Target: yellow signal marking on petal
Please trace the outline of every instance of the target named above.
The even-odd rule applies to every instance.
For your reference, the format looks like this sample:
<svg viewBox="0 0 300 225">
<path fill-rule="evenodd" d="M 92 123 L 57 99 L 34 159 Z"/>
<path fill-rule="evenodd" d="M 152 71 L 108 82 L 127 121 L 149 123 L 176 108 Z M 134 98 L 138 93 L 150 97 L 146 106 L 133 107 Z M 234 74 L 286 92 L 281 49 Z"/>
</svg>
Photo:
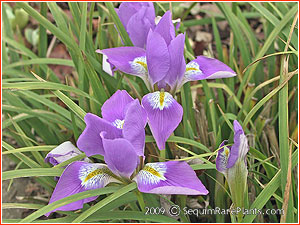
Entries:
<svg viewBox="0 0 300 225">
<path fill-rule="evenodd" d="M 155 176 L 162 178 L 163 178 L 163 177 L 158 171 L 153 168 L 149 166 L 145 166 L 143 169 L 143 170 L 148 172 L 154 175 Z"/>
<path fill-rule="evenodd" d="M 137 61 L 135 62 L 143 66 L 146 71 L 147 71 L 147 64 L 141 61 Z"/>
<path fill-rule="evenodd" d="M 165 96 L 165 92 L 161 91 L 163 92 L 160 92 L 160 99 L 159 97 L 160 106 L 162 107 L 164 103 Z"/>
<path fill-rule="evenodd" d="M 195 70 L 199 70 L 199 69 L 191 67 L 187 67 L 189 68 L 186 68 L 186 73 L 188 71 Z"/>
<path fill-rule="evenodd" d="M 118 180 L 120 180 L 119 177 L 114 174 L 106 167 L 102 168 L 100 168 L 96 169 L 88 174 L 83 182 L 84 183 L 86 182 L 95 176 L 99 175 L 103 175 L 112 177 Z"/>
<path fill-rule="evenodd" d="M 225 152 L 226 156 L 228 156 L 230 152 L 228 148 L 225 147 Z"/>
<path fill-rule="evenodd" d="M 85 179 L 84 182 L 86 182 L 93 177 L 97 175 L 102 174 L 105 172 L 104 169 L 95 169 L 95 170 L 88 174 Z"/>
</svg>

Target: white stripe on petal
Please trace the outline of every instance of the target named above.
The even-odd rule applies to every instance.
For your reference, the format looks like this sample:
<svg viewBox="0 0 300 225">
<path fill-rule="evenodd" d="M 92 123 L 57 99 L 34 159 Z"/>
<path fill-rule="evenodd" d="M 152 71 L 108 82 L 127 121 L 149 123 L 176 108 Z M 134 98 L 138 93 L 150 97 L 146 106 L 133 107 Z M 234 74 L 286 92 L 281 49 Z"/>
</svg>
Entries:
<svg viewBox="0 0 300 225">
<path fill-rule="evenodd" d="M 147 76 L 148 72 L 146 57 L 144 56 L 140 57 L 138 57 L 134 59 L 135 60 L 129 62 L 134 73 L 140 76 Z"/>
<path fill-rule="evenodd" d="M 145 166 L 138 174 L 134 179 L 135 180 L 137 179 L 144 184 L 156 184 L 160 181 L 162 180 L 165 181 L 166 179 L 164 175 L 166 173 L 167 169 L 167 168 L 165 163 L 147 163 Z"/>
<path fill-rule="evenodd" d="M 174 100 L 172 96 L 172 95 L 167 92 L 162 91 L 158 91 L 153 93 L 152 93 L 148 95 L 148 100 L 153 109 L 155 109 L 160 108 L 158 109 L 163 110 L 164 108 L 168 108 L 172 103 Z"/>
<path fill-rule="evenodd" d="M 90 189 L 101 188 L 107 185 L 108 183 L 113 182 L 118 182 L 118 180 L 112 177 L 112 173 L 105 164 L 101 164 L 97 163 L 97 164 L 84 165 L 80 167 L 79 174 L 79 178 L 81 181 L 81 185 L 86 189 Z"/>
</svg>

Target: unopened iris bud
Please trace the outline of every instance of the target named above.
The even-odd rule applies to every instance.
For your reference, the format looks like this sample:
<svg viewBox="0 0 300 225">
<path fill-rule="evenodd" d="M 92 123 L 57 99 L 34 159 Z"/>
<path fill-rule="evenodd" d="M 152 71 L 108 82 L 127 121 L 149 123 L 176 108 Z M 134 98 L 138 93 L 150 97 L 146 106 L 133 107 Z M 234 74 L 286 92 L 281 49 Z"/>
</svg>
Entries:
<svg viewBox="0 0 300 225">
<path fill-rule="evenodd" d="M 240 124 L 235 119 L 234 124 L 234 144 L 229 147 L 224 144 L 228 141 L 223 141 L 220 145 L 216 161 L 216 167 L 219 172 L 223 173 L 228 183 L 232 197 L 232 201 L 235 207 L 243 208 L 244 204 L 244 198 L 246 189 L 247 179 L 248 172 L 246 162 L 246 155 L 249 149 L 248 141 Z M 238 215 L 239 220 L 243 215 Z"/>
</svg>

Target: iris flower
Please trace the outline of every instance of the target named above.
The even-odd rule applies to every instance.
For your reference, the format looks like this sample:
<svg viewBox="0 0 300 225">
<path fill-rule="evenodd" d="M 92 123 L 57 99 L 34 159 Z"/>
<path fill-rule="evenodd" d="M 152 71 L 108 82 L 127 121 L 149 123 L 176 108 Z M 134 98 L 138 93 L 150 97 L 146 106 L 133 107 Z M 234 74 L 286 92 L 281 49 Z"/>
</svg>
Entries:
<svg viewBox="0 0 300 225">
<path fill-rule="evenodd" d="M 138 99 L 134 99 L 124 90 L 119 90 L 111 96 L 103 105 L 101 109 L 102 113 L 102 118 L 88 112 L 84 118 L 86 125 L 85 129 L 78 139 L 77 144 L 78 148 L 86 153 L 87 156 L 91 156 L 97 154 L 104 155 L 104 149 L 100 133 L 104 131 L 107 139 L 113 139 L 122 138 L 127 140 L 132 144 L 139 156 L 144 155 L 145 135 L 145 128 L 147 121 L 146 113 L 140 104 Z"/>
<path fill-rule="evenodd" d="M 91 163 L 80 161 L 74 162 L 67 166 L 63 172 L 56 186 L 49 202 L 50 203 L 71 195 L 87 190 L 102 188 L 112 182 L 121 183 L 136 182 L 139 191 L 147 193 L 162 194 L 204 195 L 209 193 L 198 178 L 192 168 L 185 161 L 174 161 L 151 163 L 146 163 L 142 170 L 137 171 L 140 161 L 144 159 L 143 146 L 145 141 L 141 142 L 144 136 L 145 130 L 140 128 L 145 127 L 145 118 L 143 110 L 138 101 L 131 98 L 126 91 L 117 91 L 110 99 L 106 101 L 102 108 L 102 113 L 103 119 L 91 114 L 87 114 L 85 118 L 86 126 L 77 143 L 79 149 L 90 155 L 94 155 L 99 154 L 104 156 L 104 160 L 106 164 L 100 163 Z M 95 200 L 97 196 L 77 201 L 55 209 L 54 211 L 61 210 L 67 211 L 81 209 L 85 203 Z M 126 135 L 125 128 L 133 132 L 131 136 Z M 49 216 L 51 212 L 45 214 Z"/>
<path fill-rule="evenodd" d="M 223 173 L 228 183 L 234 205 L 237 207 L 243 208 L 244 204 L 244 198 L 246 189 L 247 179 L 248 172 L 246 162 L 246 155 L 249 149 L 247 137 L 246 137 L 242 128 L 238 121 L 235 120 L 233 124 L 234 124 L 234 143 L 230 148 L 225 145 L 226 141 L 223 141 L 220 146 L 216 160 L 216 167 L 219 172 Z"/>
<path fill-rule="evenodd" d="M 165 149 L 165 142 L 179 124 L 182 118 L 183 112 L 182 106 L 171 96 L 176 93 L 186 82 L 191 81 L 207 79 L 224 78 L 235 76 L 236 74 L 233 70 L 223 63 L 217 60 L 203 56 L 199 56 L 187 64 L 185 63 L 184 52 L 185 34 L 180 34 L 175 37 L 175 29 L 171 18 L 171 14 L 168 10 L 161 19 L 154 29 L 150 29 L 147 36 L 146 49 L 138 47 L 121 47 L 99 50 L 95 51 L 105 56 L 113 71 L 119 70 L 125 73 L 137 76 L 142 78 L 151 93 L 144 96 L 142 100 L 142 104 L 146 111 L 152 133 L 160 150 Z"/>
</svg>

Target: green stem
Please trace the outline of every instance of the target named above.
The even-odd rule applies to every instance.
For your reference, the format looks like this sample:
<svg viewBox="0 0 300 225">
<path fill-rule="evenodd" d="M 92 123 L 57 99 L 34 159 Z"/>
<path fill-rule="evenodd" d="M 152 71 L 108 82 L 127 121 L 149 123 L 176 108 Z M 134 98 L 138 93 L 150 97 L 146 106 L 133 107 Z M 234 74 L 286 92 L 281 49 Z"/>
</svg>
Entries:
<svg viewBox="0 0 300 225">
<path fill-rule="evenodd" d="M 162 162 L 164 162 L 166 158 L 166 150 L 164 149 L 162 150 L 160 150 L 160 157 L 159 161 Z"/>
</svg>

